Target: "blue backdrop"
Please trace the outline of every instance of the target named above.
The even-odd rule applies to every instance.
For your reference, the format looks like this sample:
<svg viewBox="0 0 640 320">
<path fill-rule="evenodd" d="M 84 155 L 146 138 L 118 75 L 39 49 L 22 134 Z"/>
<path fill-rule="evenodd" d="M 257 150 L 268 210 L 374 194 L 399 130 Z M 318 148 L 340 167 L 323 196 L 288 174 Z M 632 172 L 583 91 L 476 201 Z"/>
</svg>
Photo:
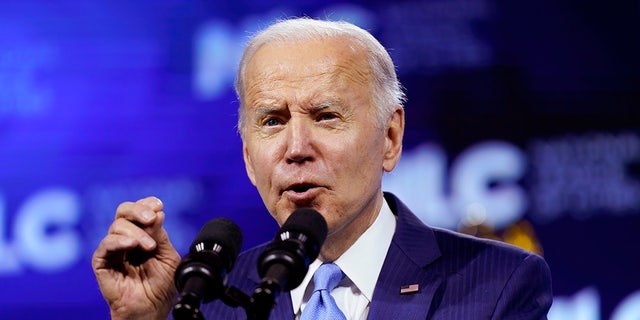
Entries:
<svg viewBox="0 0 640 320">
<path fill-rule="evenodd" d="M 397 194 L 427 223 L 514 243 L 544 255 L 552 270 L 556 297 L 550 319 L 640 319 L 640 258 L 638 254 L 640 219 L 640 2 L 636 1 L 548 0 L 528 1 L 472 0 L 356 1 L 121 1 L 4 1 L 0 1 L 0 304 L 1 319 L 108 319 L 108 309 L 100 295 L 90 267 L 90 256 L 106 232 L 118 203 L 154 194 L 164 200 L 167 214 L 166 226 L 175 245 L 184 253 L 200 226 L 212 217 L 225 216 L 239 223 L 245 236 L 244 249 L 272 239 L 277 229 L 243 170 L 240 139 L 235 129 L 237 101 L 231 88 L 236 66 L 248 36 L 278 18 L 303 15 L 351 21 L 371 31 L 389 49 L 408 94 L 405 151 L 398 169 L 385 177 L 384 188 Z"/>
</svg>

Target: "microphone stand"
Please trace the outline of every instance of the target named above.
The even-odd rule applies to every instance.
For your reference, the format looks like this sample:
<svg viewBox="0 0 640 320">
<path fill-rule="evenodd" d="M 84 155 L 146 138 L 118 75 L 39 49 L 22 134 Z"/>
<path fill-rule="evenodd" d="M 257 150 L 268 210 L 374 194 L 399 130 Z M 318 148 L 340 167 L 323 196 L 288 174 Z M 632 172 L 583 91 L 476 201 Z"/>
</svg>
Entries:
<svg viewBox="0 0 640 320">
<path fill-rule="evenodd" d="M 268 283 L 263 282 L 255 291 L 252 297 L 250 297 L 237 288 L 233 286 L 226 288 L 224 294 L 221 298 L 222 301 L 229 306 L 234 308 L 241 307 L 245 310 L 247 316 L 247 320 L 269 320 L 270 313 L 275 304 L 275 296 L 279 293 L 280 289 L 277 283 Z"/>
<path fill-rule="evenodd" d="M 280 287 L 278 283 L 274 281 L 264 280 L 260 285 L 253 293 L 252 299 L 256 320 L 268 320 L 271 311 L 275 304 L 275 298 L 280 292 Z"/>
<path fill-rule="evenodd" d="M 235 286 L 223 286 L 223 290 L 216 296 L 226 305 L 234 308 L 241 307 L 245 310 L 247 316 L 247 320 L 268 320 L 272 309 L 275 305 L 275 300 L 280 294 L 290 274 L 288 266 L 281 264 L 275 264 L 270 267 L 269 275 L 264 278 L 260 284 L 254 291 L 252 296 L 247 295 Z M 216 280 L 206 277 L 205 281 L 188 281 L 185 286 L 187 294 L 182 294 L 179 298 L 174 308 L 173 314 L 176 320 L 188 319 L 205 320 L 203 315 L 200 310 L 200 298 L 206 290 L 203 284 L 207 281 L 212 281 Z M 203 272 L 205 276 L 212 276 L 212 274 Z M 212 300 L 209 297 L 205 302 Z"/>
</svg>

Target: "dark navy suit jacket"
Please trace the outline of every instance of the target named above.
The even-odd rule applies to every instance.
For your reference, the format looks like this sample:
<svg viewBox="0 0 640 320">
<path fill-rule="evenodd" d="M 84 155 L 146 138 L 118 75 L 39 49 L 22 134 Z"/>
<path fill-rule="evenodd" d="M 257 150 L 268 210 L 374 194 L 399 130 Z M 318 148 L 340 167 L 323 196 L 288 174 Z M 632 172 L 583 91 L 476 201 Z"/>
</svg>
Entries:
<svg viewBox="0 0 640 320">
<path fill-rule="evenodd" d="M 385 197 L 392 211 L 397 217 L 397 227 L 376 285 L 367 319 L 544 319 L 552 301 L 550 271 L 544 260 L 539 256 L 500 242 L 475 238 L 450 231 L 426 226 L 394 195 L 385 192 Z M 250 295 L 260 282 L 257 272 L 257 259 L 264 249 L 264 245 L 240 254 L 233 270 L 228 276 L 228 285 L 236 287 Z M 217 300 L 201 306 L 205 319 L 246 319 L 246 312 L 241 308 L 232 308 Z M 294 316 L 289 292 L 283 292 L 276 300 L 276 305 L 271 312 L 270 319 L 292 320 Z M 418 292 L 400 294 L 401 286 L 418 284 Z"/>
</svg>

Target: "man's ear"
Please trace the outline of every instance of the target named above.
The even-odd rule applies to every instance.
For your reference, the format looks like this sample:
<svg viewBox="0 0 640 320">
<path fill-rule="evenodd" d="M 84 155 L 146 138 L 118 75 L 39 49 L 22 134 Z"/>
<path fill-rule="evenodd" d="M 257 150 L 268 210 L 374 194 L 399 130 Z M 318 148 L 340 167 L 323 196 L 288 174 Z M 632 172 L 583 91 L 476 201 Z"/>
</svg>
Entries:
<svg viewBox="0 0 640 320">
<path fill-rule="evenodd" d="M 248 148 L 245 142 L 243 142 L 243 155 L 245 166 L 246 171 L 249 178 L 251 182 L 255 187 L 256 183 L 255 178 L 255 173 L 253 167 L 253 166 L 250 155 L 249 154 Z"/>
<path fill-rule="evenodd" d="M 383 164 L 383 169 L 387 172 L 392 171 L 399 161 L 402 150 L 402 143 L 404 132 L 405 121 L 404 114 L 404 110 L 401 106 L 397 106 L 387 124 L 385 134 L 385 152 Z"/>
</svg>

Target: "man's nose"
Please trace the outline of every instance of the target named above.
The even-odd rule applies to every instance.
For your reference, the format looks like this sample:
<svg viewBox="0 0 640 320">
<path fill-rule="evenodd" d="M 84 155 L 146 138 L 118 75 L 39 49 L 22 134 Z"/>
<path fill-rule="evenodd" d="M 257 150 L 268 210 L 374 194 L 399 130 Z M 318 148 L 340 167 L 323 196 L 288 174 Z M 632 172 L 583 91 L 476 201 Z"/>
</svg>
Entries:
<svg viewBox="0 0 640 320">
<path fill-rule="evenodd" d="M 298 163 L 313 160 L 313 146 L 312 142 L 313 136 L 311 124 L 307 123 L 302 119 L 291 119 L 288 124 L 287 129 L 287 143 L 286 160 L 290 163 Z"/>
</svg>

